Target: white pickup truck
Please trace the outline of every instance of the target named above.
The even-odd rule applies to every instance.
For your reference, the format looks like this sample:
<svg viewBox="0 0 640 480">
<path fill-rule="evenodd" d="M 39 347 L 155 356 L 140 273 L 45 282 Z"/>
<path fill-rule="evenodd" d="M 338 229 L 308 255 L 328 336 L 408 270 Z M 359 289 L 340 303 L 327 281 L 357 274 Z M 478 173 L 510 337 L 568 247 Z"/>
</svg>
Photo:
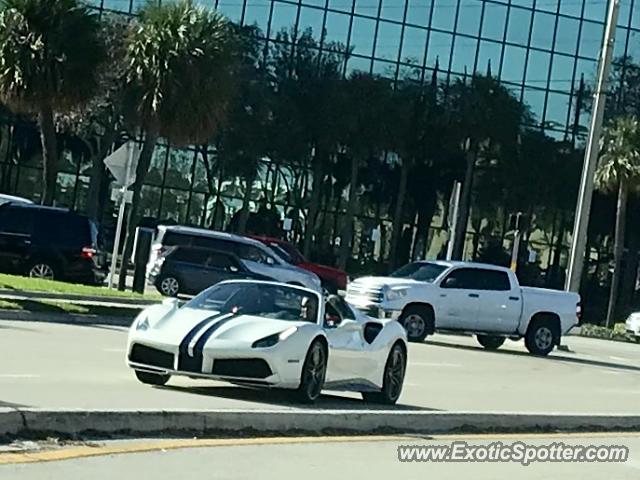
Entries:
<svg viewBox="0 0 640 480">
<path fill-rule="evenodd" d="M 561 336 L 579 323 L 581 311 L 579 294 L 560 291 L 520 286 L 515 274 L 509 269 L 492 265 L 464 262 L 422 261 L 408 264 L 387 277 L 364 277 L 351 282 L 347 289 L 346 300 L 357 308 L 376 318 L 397 319 L 405 328 L 410 341 L 423 341 L 427 335 L 439 331 L 452 331 L 476 334 L 480 344 L 487 349 L 498 349 L 507 338 L 514 340 L 524 338 L 526 347 L 534 355 L 548 355 L 560 342 Z"/>
</svg>

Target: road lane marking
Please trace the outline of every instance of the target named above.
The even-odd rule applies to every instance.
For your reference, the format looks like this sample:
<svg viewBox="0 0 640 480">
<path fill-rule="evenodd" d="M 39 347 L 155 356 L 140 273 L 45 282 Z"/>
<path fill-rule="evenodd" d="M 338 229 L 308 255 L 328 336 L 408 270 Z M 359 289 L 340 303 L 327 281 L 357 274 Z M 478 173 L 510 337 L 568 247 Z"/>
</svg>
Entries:
<svg viewBox="0 0 640 480">
<path fill-rule="evenodd" d="M 427 362 L 410 362 L 409 365 L 412 366 L 416 366 L 437 367 L 446 367 L 455 368 L 462 367 L 462 365 L 460 364 L 449 363 Z"/>
<path fill-rule="evenodd" d="M 125 454 L 146 453 L 150 452 L 194 448 L 234 447 L 243 446 L 328 443 L 404 441 L 408 437 L 396 436 L 371 436 L 361 437 L 339 436 L 337 437 L 280 437 L 229 439 L 194 439 L 160 440 L 129 443 L 122 445 L 115 445 L 79 446 L 55 450 L 24 452 L 15 452 L 0 454 L 0 465 L 49 462 L 91 457 Z"/>
<path fill-rule="evenodd" d="M 42 377 L 40 375 L 32 374 L 0 374 L 0 378 L 9 378 L 13 379 L 22 378 L 38 378 Z"/>
<path fill-rule="evenodd" d="M 51 462 L 112 455 L 144 453 L 194 448 L 240 447 L 245 446 L 339 443 L 405 442 L 411 438 L 413 442 L 466 440 L 470 441 L 503 440 L 521 441 L 526 440 L 538 440 L 561 439 L 571 440 L 640 437 L 640 432 L 580 432 L 574 433 L 489 434 L 416 435 L 374 436 L 299 437 L 276 437 L 229 439 L 183 439 L 142 441 L 123 444 L 111 444 L 75 446 L 53 450 L 22 452 L 13 452 L 0 454 L 0 465 L 34 463 Z"/>
<path fill-rule="evenodd" d="M 632 362 L 632 360 L 628 358 L 621 357 L 615 356 L 609 356 L 609 359 L 616 361 L 623 362 Z"/>
<path fill-rule="evenodd" d="M 110 353 L 126 353 L 126 349 L 122 348 L 103 348 L 102 351 Z"/>
</svg>

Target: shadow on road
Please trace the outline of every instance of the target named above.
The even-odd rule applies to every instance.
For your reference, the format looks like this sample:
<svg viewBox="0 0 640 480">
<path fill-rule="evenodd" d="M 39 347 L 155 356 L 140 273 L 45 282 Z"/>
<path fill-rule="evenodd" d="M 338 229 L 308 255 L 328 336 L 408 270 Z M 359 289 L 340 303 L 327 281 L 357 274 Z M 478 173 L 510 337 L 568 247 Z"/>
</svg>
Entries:
<svg viewBox="0 0 640 480">
<path fill-rule="evenodd" d="M 28 405 L 18 404 L 9 402 L 5 402 L 1 400 L 0 401 L 0 407 L 11 408 L 28 408 Z"/>
<path fill-rule="evenodd" d="M 328 394 L 324 394 L 312 405 L 302 404 L 291 399 L 291 391 L 272 389 L 256 389 L 239 386 L 219 386 L 185 387 L 167 385 L 159 388 L 196 395 L 227 398 L 227 399 L 261 403 L 277 406 L 304 409 L 351 410 L 394 410 L 417 411 L 437 411 L 437 409 L 398 404 L 394 406 L 390 406 L 366 403 L 359 399 L 351 398 Z"/>
<path fill-rule="evenodd" d="M 436 346 L 476 352 L 487 355 L 495 355 L 518 356 L 532 358 L 541 361 L 550 361 L 602 367 L 629 371 L 640 372 L 640 367 L 623 363 L 565 356 L 565 352 L 560 352 L 556 351 L 547 357 L 535 356 L 526 352 L 504 349 L 500 349 L 493 351 L 489 351 L 480 346 L 461 345 L 445 342 L 433 340 L 428 340 L 422 345 L 427 346 Z M 568 354 L 575 354 L 575 351 Z"/>
</svg>

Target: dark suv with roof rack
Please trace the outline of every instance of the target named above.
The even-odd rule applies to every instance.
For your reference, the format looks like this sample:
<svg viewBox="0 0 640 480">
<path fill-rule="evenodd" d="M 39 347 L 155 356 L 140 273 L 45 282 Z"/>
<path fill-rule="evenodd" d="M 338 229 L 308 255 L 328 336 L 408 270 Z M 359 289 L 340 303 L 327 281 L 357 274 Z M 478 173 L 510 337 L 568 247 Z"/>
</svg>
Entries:
<svg viewBox="0 0 640 480">
<path fill-rule="evenodd" d="M 18 203 L 0 204 L 0 272 L 17 274 L 40 278 L 92 284 L 101 284 L 106 276 L 104 257 L 99 250 L 97 227 L 90 219 L 65 209 Z"/>
</svg>

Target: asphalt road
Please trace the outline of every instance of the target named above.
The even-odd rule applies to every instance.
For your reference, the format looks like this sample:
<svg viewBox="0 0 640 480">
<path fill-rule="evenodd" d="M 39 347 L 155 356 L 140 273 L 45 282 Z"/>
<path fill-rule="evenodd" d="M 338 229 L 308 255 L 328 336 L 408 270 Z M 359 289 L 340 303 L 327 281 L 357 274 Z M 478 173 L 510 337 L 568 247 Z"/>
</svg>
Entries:
<svg viewBox="0 0 640 480">
<path fill-rule="evenodd" d="M 636 479 L 640 476 L 640 436 L 558 437 L 499 437 L 459 438 L 474 446 L 487 446 L 494 442 L 511 443 L 519 440 L 529 445 L 546 445 L 561 442 L 567 445 L 623 445 L 629 448 L 629 458 L 624 463 L 536 463 L 526 466 L 516 463 L 426 463 L 400 463 L 398 459 L 398 445 L 445 445 L 451 443 L 452 438 L 418 439 L 413 438 L 380 440 L 368 439 L 336 441 L 329 439 L 311 443 L 295 440 L 280 444 L 274 443 L 161 450 L 139 453 L 109 455 L 101 452 L 98 445 L 92 454 L 97 456 L 42 463 L 0 465 L 0 479 L 13 480 L 77 479 L 86 478 L 97 480 L 151 478 L 155 480 L 194 479 L 272 479 L 283 480 L 304 478 L 310 480 L 342 479 L 347 476 L 352 479 L 383 480 L 401 478 L 406 480 L 431 478 L 446 479 L 472 478 L 477 479 L 515 478 L 523 480 L 535 479 L 598 480 L 603 478 Z"/>
<path fill-rule="evenodd" d="M 573 352 L 555 352 L 547 358 L 536 358 L 527 354 L 521 342 L 509 342 L 497 352 L 483 351 L 472 337 L 436 335 L 423 344 L 410 345 L 408 372 L 399 408 L 454 411 L 572 412 L 577 413 L 640 413 L 640 345 L 611 342 L 569 336 L 565 342 Z M 139 384 L 125 363 L 126 330 L 120 327 L 0 321 L 0 406 L 90 408 L 297 408 L 283 392 L 246 389 L 216 382 L 174 378 L 162 389 Z M 316 407 L 337 408 L 364 408 L 357 395 L 327 392 L 320 400 Z"/>
</svg>

